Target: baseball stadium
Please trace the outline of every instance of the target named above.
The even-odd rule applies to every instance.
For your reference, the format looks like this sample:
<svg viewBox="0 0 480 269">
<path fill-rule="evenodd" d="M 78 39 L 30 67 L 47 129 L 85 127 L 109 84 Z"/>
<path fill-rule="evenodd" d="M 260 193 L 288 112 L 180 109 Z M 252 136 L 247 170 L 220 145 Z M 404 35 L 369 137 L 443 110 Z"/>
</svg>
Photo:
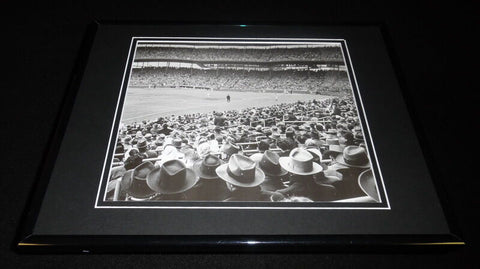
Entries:
<svg viewBox="0 0 480 269">
<path fill-rule="evenodd" d="M 371 169 L 370 161 L 340 42 L 312 42 L 308 43 L 282 42 L 195 42 L 137 41 L 122 111 L 114 158 L 111 165 L 104 200 L 116 202 L 129 201 L 196 201 L 311 202 L 381 203 L 376 181 Z"/>
<path fill-rule="evenodd" d="M 312 94 L 328 96 L 338 96 L 352 93 L 340 47 L 329 44 L 320 45 L 288 46 L 275 45 L 265 46 L 230 46 L 180 45 L 138 44 L 136 51 L 122 118 L 123 122 L 135 122 L 160 116 L 181 115 L 193 112 L 207 112 L 214 110 L 242 109 L 251 106 L 267 105 L 286 102 L 312 100 Z M 231 103 L 225 103 L 227 94 L 231 96 Z M 316 99 L 323 98 L 316 95 Z"/>
</svg>

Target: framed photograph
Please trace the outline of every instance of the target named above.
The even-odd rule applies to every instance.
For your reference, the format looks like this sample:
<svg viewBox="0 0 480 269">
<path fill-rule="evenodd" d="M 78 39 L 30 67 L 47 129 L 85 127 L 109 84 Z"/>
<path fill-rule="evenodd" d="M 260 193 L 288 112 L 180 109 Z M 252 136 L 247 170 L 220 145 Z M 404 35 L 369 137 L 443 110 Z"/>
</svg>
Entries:
<svg viewBox="0 0 480 269">
<path fill-rule="evenodd" d="M 452 232 L 444 215 L 412 126 L 379 28 L 375 26 L 327 26 L 193 25 L 120 25 L 102 24 L 95 27 L 88 56 L 82 57 L 81 78 L 73 83 L 70 102 L 66 101 L 65 120 L 58 125 L 57 137 L 58 147 L 51 151 L 27 216 L 25 233 L 19 241 L 19 249 L 29 251 L 80 251 L 84 252 L 201 250 L 206 251 L 246 251 L 399 246 L 446 246 L 463 245 L 462 240 Z"/>
</svg>

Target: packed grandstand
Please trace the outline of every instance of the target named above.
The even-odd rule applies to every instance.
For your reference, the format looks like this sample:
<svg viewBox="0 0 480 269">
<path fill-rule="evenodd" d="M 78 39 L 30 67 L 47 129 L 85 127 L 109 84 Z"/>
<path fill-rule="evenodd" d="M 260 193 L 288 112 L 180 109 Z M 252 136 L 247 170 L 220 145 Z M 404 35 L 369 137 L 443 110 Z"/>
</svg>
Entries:
<svg viewBox="0 0 480 269">
<path fill-rule="evenodd" d="M 309 202 L 313 201 L 332 202 L 379 202 L 378 192 L 366 192 L 365 189 L 376 189 L 376 184 L 372 175 L 370 161 L 355 105 L 351 97 L 326 99 L 321 101 L 299 102 L 263 107 L 252 107 L 241 110 L 177 115 L 129 124 L 122 124 L 120 128 L 106 195 L 106 201 L 144 201 L 167 200 L 212 201 L 286 201 Z M 169 166 L 194 171 L 193 168 L 201 169 L 207 160 L 216 160 L 218 166 L 233 162 L 241 156 L 256 164 L 257 169 L 261 169 L 264 175 L 257 185 L 248 186 L 227 184 L 220 179 L 225 179 L 214 173 L 212 178 L 202 179 L 200 169 L 193 183 L 172 193 L 164 191 L 158 186 L 161 175 L 152 172 Z M 306 162 L 310 170 L 295 171 L 294 166 L 288 171 L 288 161 L 294 162 L 296 158 Z M 368 188 L 359 184 L 361 176 L 370 175 Z M 221 191 L 212 191 L 204 181 L 217 184 L 215 188 L 223 187 Z M 285 172 L 276 176 L 271 174 L 276 170 Z M 141 170 L 145 170 L 142 177 L 134 177 L 135 173 L 142 174 Z M 287 158 L 285 167 L 278 161 Z M 242 193 L 238 198 L 232 188 Z M 157 183 L 150 183 L 155 174 Z M 225 186 L 231 187 L 228 191 Z"/>
<path fill-rule="evenodd" d="M 241 109 L 217 111 L 213 108 L 209 113 L 192 112 L 180 115 L 173 115 L 120 124 L 116 145 L 104 199 L 108 201 L 229 201 L 342 202 L 381 202 L 359 118 L 346 72 L 337 63 L 325 69 L 325 63 L 343 61 L 340 47 L 306 48 L 302 47 L 286 48 L 275 46 L 269 48 L 209 48 L 143 46 L 137 49 L 136 59 L 149 60 L 133 67 L 129 87 L 175 88 L 179 87 L 224 90 L 252 91 L 313 94 L 320 92 L 331 97 L 318 100 L 314 94 L 309 101 L 295 101 L 265 106 L 246 107 Z M 207 69 L 205 61 L 213 61 Z"/>
<path fill-rule="evenodd" d="M 349 90 L 349 82 L 340 46 L 328 46 L 314 47 L 306 45 L 285 47 L 276 45 L 243 47 L 231 46 L 204 46 L 186 45 L 173 47 L 165 45 L 150 45 L 141 46 L 137 48 L 130 81 L 130 86 L 143 87 L 177 87 L 200 88 L 219 90 L 229 90 L 279 92 L 290 91 L 300 93 L 310 93 L 320 91 L 336 95 L 346 94 Z"/>
<path fill-rule="evenodd" d="M 162 49 L 158 49 L 158 46 L 139 46 L 136 51 L 136 59 L 169 59 L 184 60 L 207 61 L 249 61 L 257 62 L 302 61 L 310 61 L 320 59 L 324 61 L 339 62 L 343 62 L 343 57 L 339 47 L 322 47 L 310 48 L 306 46 L 298 48 L 283 48 L 278 46 L 274 47 L 260 46 L 256 48 L 247 48 L 235 49 L 231 46 L 222 48 L 218 46 L 214 47 L 199 46 L 183 47 L 162 47 Z"/>
<path fill-rule="evenodd" d="M 292 91 L 296 93 L 315 93 L 318 89 L 322 89 L 322 93 L 334 95 L 346 94 L 350 89 L 348 78 L 346 72 L 342 71 L 321 71 L 308 73 L 300 71 L 277 71 L 273 72 L 257 71 L 213 70 L 207 70 L 176 68 L 169 68 L 161 67 L 159 68 L 149 67 L 135 69 L 132 73 L 130 85 L 140 87 L 177 87 L 222 90 L 251 91 L 278 92 Z"/>
</svg>

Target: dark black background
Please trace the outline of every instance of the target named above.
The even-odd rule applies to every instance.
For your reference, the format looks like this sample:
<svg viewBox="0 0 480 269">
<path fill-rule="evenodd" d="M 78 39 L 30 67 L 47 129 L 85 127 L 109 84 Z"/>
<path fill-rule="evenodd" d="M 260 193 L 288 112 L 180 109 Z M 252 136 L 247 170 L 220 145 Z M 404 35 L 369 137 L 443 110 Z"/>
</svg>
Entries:
<svg viewBox="0 0 480 269">
<path fill-rule="evenodd" d="M 2 131 L 1 148 L 2 162 L 0 188 L 1 213 L 0 254 L 2 266 L 21 268 L 25 267 L 124 268 L 150 267 L 171 268 L 187 267 L 220 268 L 292 268 L 333 267 L 337 268 L 378 267 L 416 268 L 444 267 L 477 268 L 480 262 L 475 257 L 479 222 L 473 218 L 479 213 L 478 190 L 478 135 L 479 100 L 477 96 L 478 67 L 476 54 L 478 29 L 478 11 L 472 3 L 441 3 L 437 1 L 411 3 L 382 1 L 368 2 L 332 1 L 135 1 L 127 3 L 89 1 L 81 3 L 43 1 L 31 4 L 20 2 L 9 5 L 4 2 L 0 10 L 2 25 L 2 75 L 0 82 L 2 115 L 1 120 Z M 249 24 L 254 23 L 331 24 L 383 23 L 388 33 L 387 41 L 393 51 L 392 59 L 397 69 L 407 103 L 435 181 L 446 204 L 449 215 L 467 243 L 465 247 L 445 253 L 373 253 L 369 254 L 349 253 L 287 254 L 248 254 L 116 255 L 20 255 L 12 249 L 14 237 L 42 161 L 64 95 L 66 91 L 87 26 L 92 20 L 178 22 L 227 23 Z"/>
</svg>

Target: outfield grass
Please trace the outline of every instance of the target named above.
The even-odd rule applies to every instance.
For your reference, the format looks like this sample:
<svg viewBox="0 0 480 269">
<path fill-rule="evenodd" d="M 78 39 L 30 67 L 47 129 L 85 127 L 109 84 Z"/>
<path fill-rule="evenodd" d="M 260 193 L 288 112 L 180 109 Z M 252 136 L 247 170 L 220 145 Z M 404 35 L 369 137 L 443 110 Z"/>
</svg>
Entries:
<svg viewBox="0 0 480 269">
<path fill-rule="evenodd" d="M 329 98 L 330 96 L 302 94 L 286 94 L 268 93 L 215 91 L 211 91 L 195 89 L 137 88 L 128 88 L 122 115 L 122 122 L 128 123 L 145 120 L 155 119 L 161 116 L 176 115 L 180 115 L 192 113 L 204 113 L 214 111 L 224 111 L 259 106 L 267 106 L 280 103 L 287 103 L 317 99 L 318 100 Z M 226 97 L 228 93 L 231 97 L 231 102 L 227 104 Z M 276 101 L 275 97 L 279 98 Z"/>
</svg>

